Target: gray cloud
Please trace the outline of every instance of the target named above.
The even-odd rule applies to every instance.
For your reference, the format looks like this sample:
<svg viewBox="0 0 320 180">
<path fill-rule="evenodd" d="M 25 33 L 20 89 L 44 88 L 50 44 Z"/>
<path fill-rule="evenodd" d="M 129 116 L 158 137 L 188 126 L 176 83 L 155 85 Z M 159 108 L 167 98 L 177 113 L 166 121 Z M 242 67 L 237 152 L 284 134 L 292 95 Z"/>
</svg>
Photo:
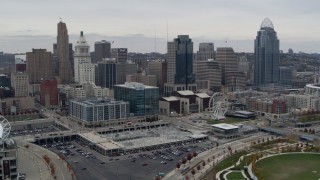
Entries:
<svg viewBox="0 0 320 180">
<path fill-rule="evenodd" d="M 198 1 L 190 0 L 163 0 L 159 1 L 145 0 L 92 0 L 88 1 L 70 0 L 41 1 L 35 0 L 17 0 L 15 1 L 5 1 L 1 2 L 2 9 L 0 13 L 1 18 L 0 25 L 0 49 L 9 52 L 22 52 L 34 47 L 52 49 L 52 44 L 56 38 L 56 26 L 60 16 L 68 26 L 71 42 L 76 42 L 79 31 L 84 30 L 87 34 L 87 39 L 92 45 L 94 41 L 103 39 L 115 41 L 114 46 L 123 47 L 128 47 L 130 51 L 149 52 L 155 49 L 154 37 L 157 33 L 157 51 L 165 52 L 167 35 L 167 21 L 169 25 L 169 41 L 179 34 L 188 34 L 197 43 L 203 41 L 211 41 L 223 45 L 226 38 L 235 43 L 234 48 L 240 51 L 253 51 L 253 40 L 262 20 L 268 16 L 273 22 L 281 43 L 281 48 L 295 47 L 298 51 L 313 52 L 319 52 L 320 26 L 317 22 L 320 17 L 319 5 L 320 1 L 316 0 L 309 0 L 305 2 L 298 0 L 205 0 Z"/>
<path fill-rule="evenodd" d="M 164 53 L 166 52 L 166 38 L 160 38 L 148 37 L 144 35 L 140 34 L 131 34 L 123 36 L 106 36 L 94 33 L 88 34 L 85 33 L 84 35 L 90 46 L 90 50 L 94 52 L 94 42 L 102 40 L 106 40 L 114 43 L 112 45 L 113 48 L 120 47 L 126 47 L 131 52 L 140 52 L 144 53 L 149 52 L 155 52 L 153 51 Z M 16 36 L 4 36 L 0 37 L 0 51 L 8 52 L 13 53 L 23 53 L 28 52 L 32 50 L 32 48 L 39 48 L 46 49 L 52 52 L 52 44 L 56 42 L 56 36 L 49 36 L 21 35 Z M 238 40 L 229 38 L 213 39 L 205 37 L 194 37 L 190 36 L 194 43 L 194 53 L 198 50 L 199 43 L 204 42 L 213 42 L 215 45 L 215 47 L 232 47 L 237 52 L 253 52 L 253 39 Z M 320 41 L 301 41 L 297 42 L 285 41 L 281 41 L 280 37 L 280 49 L 286 52 L 289 48 L 293 48 L 295 52 L 301 51 L 310 53 L 315 52 L 319 52 L 320 46 Z M 79 34 L 71 34 L 69 37 L 69 42 L 75 45 L 79 37 Z"/>
</svg>

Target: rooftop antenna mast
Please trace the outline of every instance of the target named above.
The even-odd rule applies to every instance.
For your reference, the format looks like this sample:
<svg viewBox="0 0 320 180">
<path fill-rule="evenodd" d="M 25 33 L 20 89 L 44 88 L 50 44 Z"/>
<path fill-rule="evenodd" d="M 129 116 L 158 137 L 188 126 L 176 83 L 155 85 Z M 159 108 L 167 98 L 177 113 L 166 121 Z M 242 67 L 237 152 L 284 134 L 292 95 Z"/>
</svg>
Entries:
<svg viewBox="0 0 320 180">
<path fill-rule="evenodd" d="M 156 40 L 157 36 L 156 38 L 156 31 L 155 33 L 155 45 L 154 49 L 155 47 L 155 52 L 157 52 Z"/>
<path fill-rule="evenodd" d="M 167 21 L 167 43 L 168 41 L 168 19 Z"/>
</svg>

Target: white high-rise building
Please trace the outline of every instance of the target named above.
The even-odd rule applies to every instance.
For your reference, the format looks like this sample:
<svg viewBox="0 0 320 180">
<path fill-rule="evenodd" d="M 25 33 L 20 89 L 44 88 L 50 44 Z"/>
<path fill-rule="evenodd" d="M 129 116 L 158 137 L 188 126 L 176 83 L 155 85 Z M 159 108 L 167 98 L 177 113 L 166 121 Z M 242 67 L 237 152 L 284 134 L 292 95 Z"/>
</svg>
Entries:
<svg viewBox="0 0 320 180">
<path fill-rule="evenodd" d="M 11 76 L 11 85 L 13 88 L 15 92 L 15 97 L 21 97 L 28 96 L 29 94 L 29 75 L 26 73 L 19 72 L 17 73 L 12 73 Z"/>
<path fill-rule="evenodd" d="M 74 64 L 74 72 L 75 82 L 82 84 L 85 83 L 95 83 L 95 69 L 93 64 L 91 64 L 90 47 L 85 39 L 83 35 L 83 32 L 81 31 L 80 37 L 76 45 L 75 44 Z"/>
<path fill-rule="evenodd" d="M 78 68 L 79 76 L 79 82 L 80 84 L 89 83 L 95 84 L 95 65 L 91 63 L 81 63 L 83 64 L 79 64 Z"/>
</svg>

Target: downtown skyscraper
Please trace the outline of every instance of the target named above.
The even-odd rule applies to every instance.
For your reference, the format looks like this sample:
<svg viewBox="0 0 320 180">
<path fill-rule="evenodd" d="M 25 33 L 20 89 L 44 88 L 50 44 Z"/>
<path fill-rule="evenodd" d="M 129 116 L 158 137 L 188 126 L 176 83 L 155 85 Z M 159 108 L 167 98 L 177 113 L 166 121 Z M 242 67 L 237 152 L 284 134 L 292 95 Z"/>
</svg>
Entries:
<svg viewBox="0 0 320 180">
<path fill-rule="evenodd" d="M 57 28 L 58 32 L 57 41 L 57 50 L 59 73 L 59 80 L 62 84 L 66 84 L 72 82 L 72 70 L 71 63 L 69 59 L 70 54 L 69 45 L 69 40 L 68 31 L 66 25 L 66 24 L 61 21 L 58 24 Z"/>
<path fill-rule="evenodd" d="M 95 83 L 95 65 L 91 63 L 90 48 L 90 47 L 85 38 L 84 39 L 83 31 L 81 31 L 79 39 L 76 45 L 75 44 L 74 64 L 74 81 L 81 84 L 86 83 Z"/>
<path fill-rule="evenodd" d="M 256 38 L 254 42 L 254 86 L 267 86 L 273 84 L 277 84 L 279 81 L 279 40 L 276 32 L 270 19 L 265 18 L 262 23 L 258 32 Z"/>
<path fill-rule="evenodd" d="M 190 35 L 178 35 L 178 38 L 175 38 L 173 42 L 168 42 L 167 57 L 168 68 L 167 73 L 167 82 L 165 85 L 165 94 L 170 95 L 174 91 L 178 91 L 187 90 L 196 91 L 195 76 L 193 72 L 193 43 L 189 36 Z"/>
<path fill-rule="evenodd" d="M 107 41 L 103 40 L 101 41 L 99 41 L 95 42 L 94 47 L 94 59 L 92 59 L 92 62 L 95 63 L 102 61 L 105 58 L 110 58 L 111 56 L 111 43 Z"/>
<path fill-rule="evenodd" d="M 43 80 L 47 80 L 53 78 L 53 73 L 52 71 L 53 69 L 51 65 L 51 59 L 52 55 L 51 52 L 47 52 L 46 49 L 33 49 L 32 52 L 26 52 L 27 66 L 28 67 L 27 72 L 29 75 L 30 84 L 31 83 L 35 83 L 39 82 Z"/>
</svg>

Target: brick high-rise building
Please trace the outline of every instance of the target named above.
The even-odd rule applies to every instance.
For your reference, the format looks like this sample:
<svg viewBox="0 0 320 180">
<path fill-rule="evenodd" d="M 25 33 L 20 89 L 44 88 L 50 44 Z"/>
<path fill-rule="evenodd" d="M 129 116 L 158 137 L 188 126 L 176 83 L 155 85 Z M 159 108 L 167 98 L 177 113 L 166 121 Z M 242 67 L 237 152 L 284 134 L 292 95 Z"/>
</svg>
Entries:
<svg viewBox="0 0 320 180">
<path fill-rule="evenodd" d="M 22 63 L 16 63 L 16 72 L 26 72 L 27 68 L 27 64 L 24 62 Z"/>
<path fill-rule="evenodd" d="M 26 53 L 27 65 L 27 72 L 29 75 L 29 79 L 30 83 L 34 83 L 39 82 L 42 80 L 51 79 L 53 76 L 51 64 L 51 59 L 52 55 L 51 52 L 47 52 L 46 49 L 33 49 L 32 52 L 28 52 Z"/>
<path fill-rule="evenodd" d="M 68 32 L 66 25 L 66 24 L 60 21 L 57 27 L 58 27 L 57 46 L 57 54 L 59 65 L 59 76 L 61 83 L 65 84 L 68 83 L 72 82 L 73 77 L 72 76 L 72 69 L 70 59 L 69 39 Z"/>
<path fill-rule="evenodd" d="M 40 86 L 40 102 L 43 106 L 48 107 L 54 107 L 58 105 L 58 96 L 57 81 L 55 80 L 46 80 L 42 82 Z"/>
</svg>

